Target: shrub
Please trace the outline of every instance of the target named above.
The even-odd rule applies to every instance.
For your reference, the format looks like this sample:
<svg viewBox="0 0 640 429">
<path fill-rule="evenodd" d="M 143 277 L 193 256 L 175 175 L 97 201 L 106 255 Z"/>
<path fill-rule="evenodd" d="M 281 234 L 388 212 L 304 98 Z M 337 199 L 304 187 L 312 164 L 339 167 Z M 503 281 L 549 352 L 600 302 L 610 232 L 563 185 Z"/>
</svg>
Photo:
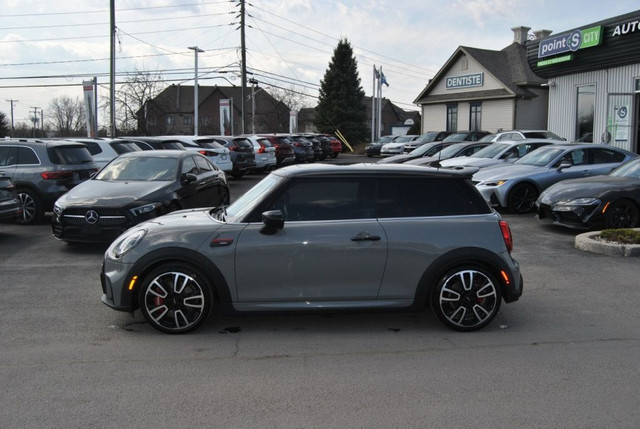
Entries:
<svg viewBox="0 0 640 429">
<path fill-rule="evenodd" d="M 602 239 L 623 244 L 640 244 L 640 230 L 626 229 L 615 229 L 603 230 L 600 235 Z"/>
</svg>

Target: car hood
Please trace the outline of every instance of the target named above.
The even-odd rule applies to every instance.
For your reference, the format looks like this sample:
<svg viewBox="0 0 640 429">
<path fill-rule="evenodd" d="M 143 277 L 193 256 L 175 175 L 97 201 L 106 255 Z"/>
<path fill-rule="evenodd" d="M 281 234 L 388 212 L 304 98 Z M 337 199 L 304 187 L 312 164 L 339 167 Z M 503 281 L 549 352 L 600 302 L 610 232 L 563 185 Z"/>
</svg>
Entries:
<svg viewBox="0 0 640 429">
<path fill-rule="evenodd" d="M 489 167 L 482 169 L 473 175 L 473 181 L 499 180 L 505 180 L 525 177 L 548 169 L 544 167 L 520 164 L 510 164 Z"/>
<path fill-rule="evenodd" d="M 378 163 L 401 163 L 414 158 L 414 157 L 407 154 L 400 154 L 402 155 L 397 155 L 382 159 L 382 160 L 378 161 Z"/>
<path fill-rule="evenodd" d="M 540 198 L 553 202 L 564 200 L 569 200 L 577 198 L 598 197 L 610 191 L 629 189 L 634 186 L 640 189 L 640 180 L 632 178 L 603 175 L 581 178 L 564 180 L 553 185 L 543 192 Z"/>
<path fill-rule="evenodd" d="M 167 181 L 155 181 L 151 182 L 143 181 L 111 181 L 89 180 L 80 184 L 69 191 L 58 200 L 59 204 L 67 206 L 71 205 L 90 206 L 99 205 L 105 207 L 120 207 L 142 199 L 169 186 L 173 182 Z"/>
<path fill-rule="evenodd" d="M 457 158 L 452 158 L 442 161 L 441 164 L 443 166 L 465 166 L 469 165 L 478 166 L 477 163 L 481 163 L 489 161 L 496 161 L 490 158 L 468 157 L 455 157 Z"/>
</svg>

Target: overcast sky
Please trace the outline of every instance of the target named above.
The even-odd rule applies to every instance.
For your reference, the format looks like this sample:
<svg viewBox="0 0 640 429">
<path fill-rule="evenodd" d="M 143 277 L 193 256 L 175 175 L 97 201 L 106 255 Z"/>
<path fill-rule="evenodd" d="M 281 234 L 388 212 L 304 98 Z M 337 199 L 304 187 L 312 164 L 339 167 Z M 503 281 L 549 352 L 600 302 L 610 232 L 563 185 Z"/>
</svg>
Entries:
<svg viewBox="0 0 640 429">
<path fill-rule="evenodd" d="M 354 48 L 363 89 L 368 96 L 372 93 L 372 65 L 381 66 L 389 84 L 382 94 L 404 109 L 418 110 L 412 102 L 459 45 L 499 50 L 513 42 L 512 27 L 522 26 L 559 32 L 637 10 L 638 0 L 597 1 L 593 0 L 537 1 L 511 0 L 285 0 L 248 0 L 246 25 L 247 67 L 263 87 L 283 87 L 308 94 L 307 105 L 314 106 L 318 88 L 339 38 L 346 38 Z M 97 77 L 100 97 L 108 97 L 110 44 L 109 33 L 109 1 L 83 0 L 72 2 L 51 2 L 39 0 L 0 0 L 0 91 L 0 111 L 10 116 L 10 99 L 14 99 L 14 121 L 27 122 L 34 107 L 43 108 L 46 122 L 47 108 L 52 99 L 61 95 L 82 97 L 82 81 Z M 210 0 L 115 0 L 116 25 L 118 29 L 116 69 L 117 81 L 126 80 L 126 73 L 138 70 L 157 72 L 169 83 L 193 85 L 194 53 L 188 47 L 197 46 L 206 52 L 199 54 L 199 85 L 239 85 L 240 38 L 238 1 Z"/>
</svg>

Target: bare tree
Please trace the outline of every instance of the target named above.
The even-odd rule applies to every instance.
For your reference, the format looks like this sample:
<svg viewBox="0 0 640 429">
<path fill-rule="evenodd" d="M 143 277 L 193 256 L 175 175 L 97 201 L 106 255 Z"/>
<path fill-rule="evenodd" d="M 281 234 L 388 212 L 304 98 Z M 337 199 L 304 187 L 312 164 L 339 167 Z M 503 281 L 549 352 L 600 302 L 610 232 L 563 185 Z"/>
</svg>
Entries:
<svg viewBox="0 0 640 429">
<path fill-rule="evenodd" d="M 305 93 L 300 91 L 298 88 L 291 85 L 288 89 L 271 87 L 268 91 L 271 96 L 277 100 L 283 103 L 288 107 L 290 111 L 298 111 L 303 108 L 309 107 L 309 98 L 310 96 Z"/>
<path fill-rule="evenodd" d="M 86 135 L 86 127 L 84 106 L 82 101 L 78 96 L 74 99 L 68 96 L 65 95 L 52 99 L 48 108 L 48 115 L 49 119 L 47 124 L 55 135 L 63 137 Z"/>
<path fill-rule="evenodd" d="M 147 103 L 155 98 L 165 87 L 160 72 L 151 72 L 136 70 L 129 74 L 125 81 L 116 88 L 115 95 L 116 110 L 115 114 L 116 118 L 116 127 L 121 133 L 128 134 L 137 133 L 147 134 L 146 121 L 139 121 L 140 116 L 144 117 L 144 107 Z M 103 96 L 101 106 L 104 111 L 108 112 L 110 108 L 110 100 Z"/>
</svg>

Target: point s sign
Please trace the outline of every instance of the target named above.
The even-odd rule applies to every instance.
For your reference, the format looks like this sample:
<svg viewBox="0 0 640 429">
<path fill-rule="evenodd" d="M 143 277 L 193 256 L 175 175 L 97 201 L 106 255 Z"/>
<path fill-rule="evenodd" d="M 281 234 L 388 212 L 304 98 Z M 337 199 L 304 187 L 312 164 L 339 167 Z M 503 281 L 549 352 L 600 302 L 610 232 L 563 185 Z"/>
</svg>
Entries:
<svg viewBox="0 0 640 429">
<path fill-rule="evenodd" d="M 573 52 L 582 49 L 597 46 L 602 42 L 602 26 L 597 26 L 581 30 L 573 30 L 571 33 L 550 38 L 540 42 L 538 50 L 538 58 L 542 58 L 567 52 Z"/>
</svg>

